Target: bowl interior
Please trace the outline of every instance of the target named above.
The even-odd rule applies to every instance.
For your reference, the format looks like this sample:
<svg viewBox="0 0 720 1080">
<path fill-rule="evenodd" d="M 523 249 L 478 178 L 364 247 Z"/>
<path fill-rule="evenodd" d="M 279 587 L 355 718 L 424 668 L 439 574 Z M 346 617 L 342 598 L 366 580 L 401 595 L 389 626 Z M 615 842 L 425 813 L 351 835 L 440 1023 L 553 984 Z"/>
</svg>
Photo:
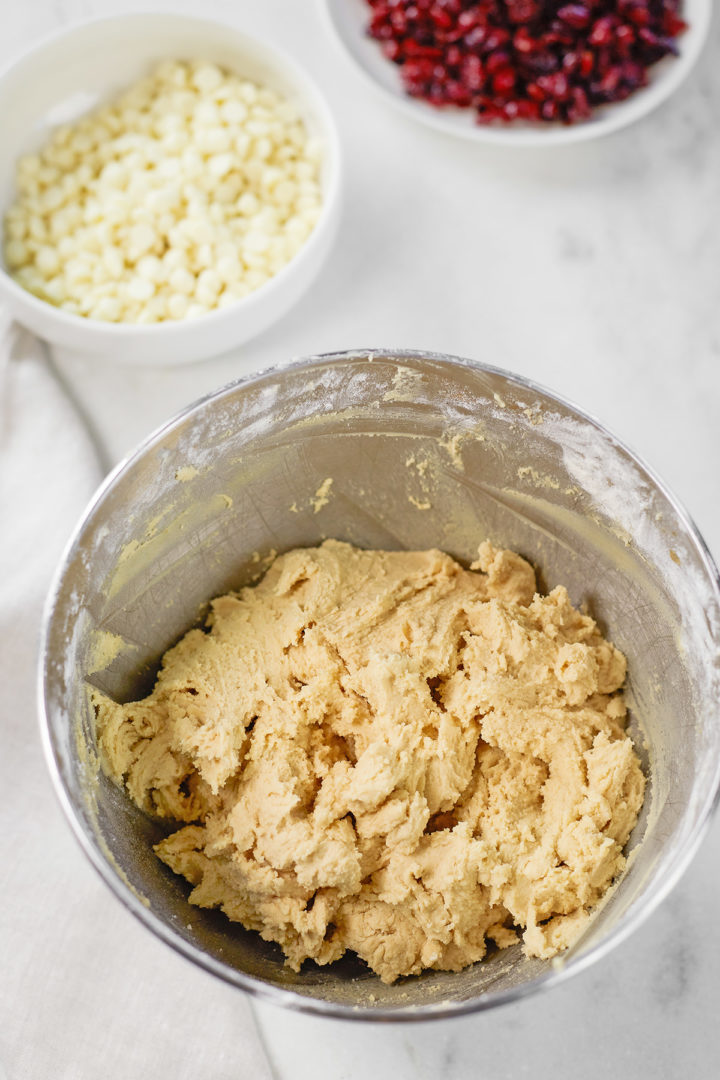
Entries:
<svg viewBox="0 0 720 1080">
<path fill-rule="evenodd" d="M 440 1014 L 488 1005 L 563 977 L 604 952 L 647 913 L 675 881 L 697 843 L 714 797 L 720 754 L 720 665 L 714 643 L 720 623 L 716 574 L 701 542 L 670 498 L 632 455 L 595 423 L 551 395 L 498 371 L 430 355 L 367 352 L 317 359 L 247 379 L 201 402 L 157 434 L 106 484 L 80 527 L 59 574 L 47 619 L 44 664 L 46 742 L 60 795 L 82 844 L 111 887 L 146 924 L 185 955 L 240 986 L 318 1011 L 377 1017 Z M 497 953 L 459 974 L 431 973 L 386 987 L 359 962 L 347 959 L 325 970 L 308 963 L 300 976 L 284 967 L 280 950 L 217 914 L 187 905 L 188 888 L 152 855 L 149 845 L 163 834 L 162 826 L 139 813 L 97 767 L 88 686 L 96 686 L 122 701 L 148 693 L 162 652 L 200 618 L 209 598 L 257 578 L 274 553 L 334 536 L 366 547 L 419 549 L 435 546 L 469 562 L 484 537 L 522 552 L 539 568 L 542 588 L 565 583 L 575 603 L 584 603 L 628 658 L 633 736 L 651 776 L 646 803 L 631 843 L 634 851 L 628 871 L 560 969 L 544 961 L 523 959 L 519 946 Z M 331 477 L 328 504 L 316 511 L 316 492 Z"/>
<path fill-rule="evenodd" d="M 325 10 L 336 38 L 364 75 L 409 116 L 451 134 L 481 142 L 517 146 L 547 146 L 585 140 L 623 127 L 650 111 L 663 100 L 681 83 L 697 59 L 707 35 L 712 11 L 711 0 L 684 0 L 684 16 L 690 27 L 678 40 L 679 56 L 666 58 L 650 69 L 650 84 L 623 102 L 600 108 L 586 121 L 572 125 L 516 123 L 507 126 L 477 125 L 469 109 L 437 108 L 407 95 L 403 87 L 398 67 L 385 58 L 378 42 L 367 37 L 366 30 L 371 10 L 366 0 L 324 0 Z"/>
</svg>

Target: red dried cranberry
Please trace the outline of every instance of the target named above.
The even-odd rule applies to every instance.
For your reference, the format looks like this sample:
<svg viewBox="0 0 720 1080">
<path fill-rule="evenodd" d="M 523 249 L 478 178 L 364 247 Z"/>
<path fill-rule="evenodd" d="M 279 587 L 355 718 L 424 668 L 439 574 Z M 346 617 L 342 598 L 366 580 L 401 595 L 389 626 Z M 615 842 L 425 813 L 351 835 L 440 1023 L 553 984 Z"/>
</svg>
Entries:
<svg viewBox="0 0 720 1080">
<path fill-rule="evenodd" d="M 465 35 L 463 39 L 464 44 L 470 51 L 478 50 L 485 45 L 489 32 L 487 27 L 478 25 L 469 30 Z"/>
<path fill-rule="evenodd" d="M 435 4 L 430 8 L 428 13 L 435 26 L 439 29 L 444 30 L 451 29 L 455 23 L 453 17 L 450 12 Z"/>
<path fill-rule="evenodd" d="M 537 40 L 526 27 L 519 27 L 514 35 L 512 43 L 515 52 L 521 54 L 530 53 L 538 49 L 538 44 Z"/>
<path fill-rule="evenodd" d="M 647 76 L 646 71 L 641 64 L 634 62 L 625 62 L 622 66 L 624 83 L 632 89 L 636 89 L 647 84 Z"/>
<path fill-rule="evenodd" d="M 402 54 L 403 50 L 402 43 L 395 39 L 390 39 L 382 43 L 382 51 L 387 58 L 393 61 L 397 61 Z"/>
<path fill-rule="evenodd" d="M 590 115 L 591 110 L 585 90 L 581 87 L 574 87 L 571 92 L 572 96 L 572 102 L 568 109 L 568 117 L 572 120 L 577 120 L 586 118 Z"/>
<path fill-rule="evenodd" d="M 646 27 L 642 27 L 638 32 L 638 38 L 652 49 L 662 50 L 663 53 L 670 52 L 675 48 L 674 43 Z"/>
<path fill-rule="evenodd" d="M 580 76 L 585 79 L 591 74 L 595 65 L 595 60 L 594 55 L 591 50 L 584 50 L 581 55 L 580 64 Z"/>
<path fill-rule="evenodd" d="M 535 82 L 528 82 L 526 85 L 526 92 L 531 101 L 541 104 L 546 98 L 546 92 Z"/>
<path fill-rule="evenodd" d="M 561 66 L 561 62 L 555 54 L 549 51 L 545 51 L 526 57 L 524 64 L 527 71 L 534 75 L 551 73 L 557 70 Z"/>
<path fill-rule="evenodd" d="M 637 26 L 641 27 L 649 25 L 651 19 L 651 15 L 648 6 L 640 0 L 633 0 L 625 6 L 624 17 Z"/>
<path fill-rule="evenodd" d="M 549 75 L 542 75 L 537 78 L 536 83 L 537 87 L 542 91 L 546 98 L 551 98 L 560 101 L 564 100 L 568 96 L 569 90 L 569 84 L 566 75 L 562 73 L 554 73 Z"/>
<path fill-rule="evenodd" d="M 559 19 L 574 29 L 581 30 L 587 27 L 591 20 L 591 14 L 589 8 L 581 4 L 569 4 L 560 8 L 557 13 Z"/>
<path fill-rule="evenodd" d="M 459 81 L 450 79 L 446 83 L 445 89 L 448 101 L 453 104 L 459 107 L 466 107 L 470 105 L 472 101 L 472 95 L 468 87 Z"/>
<path fill-rule="evenodd" d="M 518 106 L 518 118 L 528 120 L 538 120 L 540 117 L 540 111 L 537 103 L 529 100 L 520 100 L 517 102 Z"/>
<path fill-rule="evenodd" d="M 682 33 L 688 28 L 687 23 L 673 12 L 664 12 L 662 20 L 662 27 L 665 35 L 672 38 L 676 37 Z"/>
<path fill-rule="evenodd" d="M 409 37 L 404 43 L 404 55 L 407 57 L 430 59 L 441 59 L 443 54 L 441 49 L 421 44 Z"/>
<path fill-rule="evenodd" d="M 516 72 L 509 66 L 505 66 L 496 71 L 492 77 L 492 87 L 495 94 L 504 95 L 513 91 L 516 83 Z"/>
<path fill-rule="evenodd" d="M 539 15 L 542 5 L 538 0 L 505 0 L 507 12 L 507 16 L 510 23 L 515 25 L 526 24 L 535 20 Z"/>
<path fill-rule="evenodd" d="M 608 69 L 594 86 L 595 92 L 610 100 L 622 82 L 622 69 L 618 66 Z"/>
<path fill-rule="evenodd" d="M 460 13 L 457 20 L 458 29 L 468 30 L 478 25 L 485 23 L 485 18 L 481 13 L 474 9 L 469 9 Z"/>
<path fill-rule="evenodd" d="M 485 60 L 485 66 L 488 74 L 493 75 L 500 71 L 510 67 L 510 53 L 501 51 L 490 54 Z"/>
<path fill-rule="evenodd" d="M 408 27 L 408 17 L 405 11 L 400 7 L 391 10 L 389 17 L 390 24 L 394 32 L 399 36 L 403 36 L 407 33 Z"/>
<path fill-rule="evenodd" d="M 419 82 L 426 81 L 432 78 L 433 69 L 434 65 L 427 59 L 420 58 L 418 59 L 409 60 L 402 66 L 402 74 L 405 79 L 412 82 Z"/>
<path fill-rule="evenodd" d="M 588 37 L 588 43 L 592 45 L 605 46 L 612 44 L 617 23 L 613 16 L 603 16 L 596 20 Z"/>
<path fill-rule="evenodd" d="M 399 67 L 406 92 L 439 106 L 473 107 L 480 123 L 538 120 L 572 123 L 586 119 L 595 105 L 622 100 L 648 82 L 648 68 L 663 57 L 677 52 L 676 38 L 688 28 L 680 12 L 681 0 L 509 0 L 367 0 L 371 11 L 367 34 L 379 41 L 384 54 Z"/>
<path fill-rule="evenodd" d="M 615 43 L 618 50 L 623 56 L 629 56 L 633 45 L 637 39 L 637 35 L 635 30 L 631 25 L 623 24 L 616 29 L 615 34 Z"/>
<path fill-rule="evenodd" d="M 510 32 L 506 29 L 499 27 L 491 29 L 485 40 L 485 51 L 493 51 L 497 49 L 502 48 L 510 42 L 511 38 Z"/>
</svg>

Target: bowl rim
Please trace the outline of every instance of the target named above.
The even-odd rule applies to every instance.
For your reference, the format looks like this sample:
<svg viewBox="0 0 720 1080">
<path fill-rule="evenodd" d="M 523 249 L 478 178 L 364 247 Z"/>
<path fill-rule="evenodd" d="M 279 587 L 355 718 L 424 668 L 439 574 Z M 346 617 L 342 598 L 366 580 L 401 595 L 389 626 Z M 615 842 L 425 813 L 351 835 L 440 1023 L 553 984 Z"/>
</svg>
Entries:
<svg viewBox="0 0 720 1080">
<path fill-rule="evenodd" d="M 83 852 L 115 897 L 147 928 L 179 954 L 208 972 L 262 1000 L 305 1013 L 342 1019 L 401 1022 L 448 1018 L 483 1011 L 530 996 L 541 989 L 556 986 L 600 960 L 639 928 L 673 889 L 696 854 L 720 802 L 720 754 L 715 762 L 693 829 L 651 894 L 646 892 L 607 935 L 580 955 L 559 956 L 539 977 L 508 990 L 494 991 L 463 1001 L 376 1008 L 335 1003 L 276 986 L 219 961 L 173 932 L 117 873 L 82 826 L 81 819 L 65 787 L 51 729 L 46 691 L 49 662 L 49 636 L 65 574 L 85 531 L 117 479 L 185 421 L 212 401 L 221 401 L 241 389 L 291 371 L 309 370 L 332 363 L 351 363 L 358 360 L 425 360 L 452 368 L 468 368 L 481 373 L 502 377 L 517 387 L 547 396 L 598 430 L 641 469 L 667 501 L 698 554 L 712 589 L 716 607 L 720 612 L 720 572 L 693 518 L 663 481 L 625 442 L 619 439 L 596 418 L 561 395 L 532 380 L 502 368 L 458 356 L 419 349 L 373 347 L 315 354 L 288 360 L 238 378 L 198 398 L 150 433 L 111 470 L 89 501 L 69 539 L 55 571 L 43 609 L 37 672 L 37 698 L 41 741 L 46 764 L 58 801 Z"/>
<path fill-rule="evenodd" d="M 17 282 L 6 267 L 2 251 L 0 251 L 0 287 L 17 302 L 27 306 L 40 317 L 72 330 L 99 339 L 96 346 L 101 348 L 100 337 L 131 343 L 138 338 L 169 338 L 187 331 L 188 326 L 199 326 L 210 329 L 259 304 L 266 304 L 272 292 L 283 285 L 288 277 L 302 272 L 305 263 L 324 241 L 326 232 L 335 228 L 334 216 L 340 199 L 343 167 L 341 143 L 336 120 L 325 95 L 310 72 L 284 49 L 269 39 L 226 21 L 177 12 L 142 10 L 127 13 L 101 15 L 74 21 L 42 36 L 0 68 L 0 84 L 21 65 L 47 48 L 91 26 L 107 25 L 111 33 L 112 25 L 161 19 L 176 23 L 191 23 L 223 29 L 246 39 L 248 45 L 259 46 L 278 69 L 288 70 L 297 84 L 307 88 L 306 103 L 321 123 L 326 147 L 324 161 L 328 168 L 327 185 L 324 189 L 320 216 L 307 239 L 293 257 L 261 286 L 224 308 L 214 308 L 192 320 L 174 319 L 152 324 L 115 323 L 75 314 L 38 297 Z M 4 217 L 11 205 L 0 207 L 0 215 Z"/>
<path fill-rule="evenodd" d="M 350 59 L 356 72 L 386 100 L 408 117 L 437 131 L 469 142 L 520 149 L 536 149 L 545 147 L 564 146 L 603 137 L 631 125 L 653 111 L 680 87 L 692 70 L 706 43 L 712 19 L 713 7 L 712 0 L 684 0 L 697 9 L 689 26 L 692 35 L 689 48 L 683 49 L 663 76 L 623 101 L 602 107 L 611 110 L 572 125 L 548 124 L 543 127 L 499 127 L 470 123 L 466 126 L 449 124 L 446 118 L 449 111 L 390 88 L 377 79 L 347 44 L 336 17 L 336 8 L 348 0 L 319 0 L 328 32 L 345 58 Z M 453 110 L 456 115 L 467 110 Z"/>
</svg>

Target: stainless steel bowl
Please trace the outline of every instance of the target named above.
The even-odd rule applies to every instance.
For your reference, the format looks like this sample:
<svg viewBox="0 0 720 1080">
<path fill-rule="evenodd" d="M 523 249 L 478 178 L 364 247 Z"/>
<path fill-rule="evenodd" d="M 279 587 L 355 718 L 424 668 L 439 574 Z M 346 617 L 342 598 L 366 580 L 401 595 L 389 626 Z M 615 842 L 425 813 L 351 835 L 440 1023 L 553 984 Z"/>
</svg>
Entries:
<svg viewBox="0 0 720 1080">
<path fill-rule="evenodd" d="M 43 736 L 54 784 L 79 842 L 110 888 L 145 925 L 184 956 L 236 986 L 294 1008 L 330 1015 L 371 1019 L 422 1019 L 487 1008 L 561 981 L 610 951 L 656 907 L 682 873 L 700 842 L 716 798 L 720 768 L 720 595 L 717 571 L 695 527 L 658 479 L 599 424 L 559 398 L 508 373 L 455 358 L 411 351 L 371 350 L 316 357 L 241 380 L 194 405 L 149 438 L 100 488 L 66 551 L 49 597 L 44 628 L 40 693 Z M 440 548 L 469 561 L 484 537 L 524 553 L 540 568 L 543 587 L 566 583 L 575 603 L 584 602 L 629 660 L 632 731 L 651 778 L 642 817 L 631 839 L 631 864 L 582 938 L 559 963 L 523 958 L 519 946 L 495 953 L 459 974 L 431 972 L 386 987 L 359 962 L 348 958 L 326 969 L 307 964 L 300 975 L 285 967 L 280 950 L 218 914 L 189 906 L 187 885 L 156 859 L 150 847 L 164 833 L 162 824 L 145 816 L 98 770 L 88 687 L 95 686 L 123 701 L 148 693 L 162 653 L 199 619 L 209 598 L 255 579 L 275 552 L 316 543 L 328 536 L 375 548 Z M 332 478 L 325 506 L 316 494 Z"/>
</svg>

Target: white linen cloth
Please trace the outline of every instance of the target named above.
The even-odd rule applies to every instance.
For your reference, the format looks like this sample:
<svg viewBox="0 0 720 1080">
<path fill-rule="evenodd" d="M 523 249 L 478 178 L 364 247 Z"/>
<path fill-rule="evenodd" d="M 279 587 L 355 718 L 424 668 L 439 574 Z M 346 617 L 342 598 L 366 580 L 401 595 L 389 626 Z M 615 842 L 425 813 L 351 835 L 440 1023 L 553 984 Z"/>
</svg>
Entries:
<svg viewBox="0 0 720 1080">
<path fill-rule="evenodd" d="M 70 532 L 102 475 L 97 454 L 86 428 L 49 367 L 40 344 L 24 331 L 0 329 L 0 825 L 0 1080 L 134 1080 L 141 1077 L 172 1080 L 266 1080 L 271 1074 L 247 996 L 195 968 L 138 924 L 115 899 L 81 853 L 53 793 L 40 746 L 36 701 L 37 648 L 42 608 L 51 577 Z"/>
</svg>

